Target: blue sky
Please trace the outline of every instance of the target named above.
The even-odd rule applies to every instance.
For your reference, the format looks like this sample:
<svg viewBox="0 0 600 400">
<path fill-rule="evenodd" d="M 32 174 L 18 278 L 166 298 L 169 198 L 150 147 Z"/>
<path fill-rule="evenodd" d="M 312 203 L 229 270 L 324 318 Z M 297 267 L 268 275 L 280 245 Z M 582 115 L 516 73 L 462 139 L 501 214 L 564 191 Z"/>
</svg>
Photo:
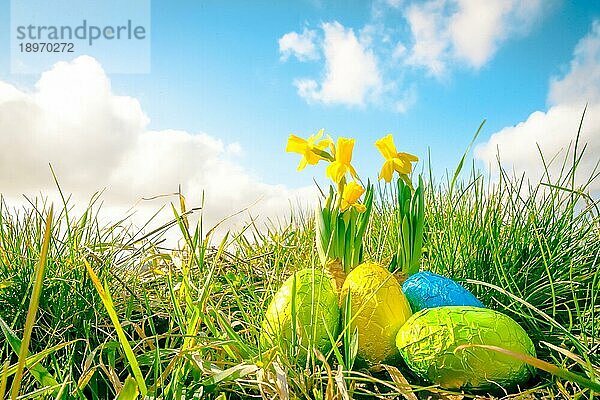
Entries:
<svg viewBox="0 0 600 400">
<path fill-rule="evenodd" d="M 434 173 L 440 177 L 446 169 L 453 169 L 480 122 L 488 119 L 478 142 L 483 147 L 477 159 L 482 170 L 491 159 L 489 148 L 503 142 L 508 150 L 515 143 L 505 138 L 536 136 L 532 121 L 517 133 L 506 131 L 527 121 L 537 112 L 550 114 L 550 109 L 567 104 L 559 98 L 567 85 L 597 88 L 599 79 L 594 75 L 589 82 L 575 82 L 577 66 L 597 57 L 594 46 L 589 46 L 590 55 L 577 65 L 576 47 L 587 37 L 597 40 L 593 22 L 600 18 L 600 1 L 489 1 L 470 8 L 463 0 L 400 1 L 396 0 L 350 1 L 200 1 L 151 1 L 151 74 L 107 74 L 113 94 L 135 98 L 149 121 L 144 129 L 153 131 L 180 130 L 195 136 L 202 132 L 226 145 L 237 142 L 242 150 L 223 156 L 258 181 L 271 185 L 283 185 L 290 189 L 311 185 L 313 176 L 321 176 L 323 168 L 295 172 L 298 156 L 284 153 L 286 138 L 291 132 L 305 137 L 323 127 L 333 136 L 356 137 L 355 161 L 362 177 L 375 177 L 382 161 L 372 142 L 388 133 L 394 134 L 399 151 L 408 151 L 424 159 L 430 147 Z M 34 92 L 40 75 L 11 75 L 8 50 L 0 52 L 0 80 L 26 93 Z M 337 59 L 348 66 L 363 63 L 346 83 L 344 67 L 331 72 L 332 91 L 326 90 L 327 66 L 345 40 L 355 46 Z M 293 40 L 285 53 L 281 42 L 287 33 L 309 40 L 312 47 L 308 53 Z M 10 26 L 7 0 L 0 4 L 0 26 Z M 9 29 L 1 29 L 0 48 L 9 49 Z M 303 79 L 316 85 L 302 94 L 297 83 Z M 338 91 L 357 86 L 349 99 Z M 476 24 L 488 17 L 494 29 L 483 23 L 483 33 Z M 596 102 L 595 93 L 580 101 Z M 507 159 L 523 164 L 522 155 Z M 565 83 L 554 90 L 552 80 Z M 594 124 L 589 137 L 597 138 Z M 371 84 L 355 86 L 357 79 Z M 494 142 L 491 134 L 503 132 Z M 530 170 L 532 165 L 522 165 L 522 170 Z M 438 45 L 443 50 L 431 53 Z"/>
<path fill-rule="evenodd" d="M 192 131 L 202 131 L 233 141 L 239 141 L 246 150 L 246 163 L 271 182 L 295 180 L 295 158 L 282 152 L 287 134 L 294 132 L 303 136 L 324 127 L 330 134 L 357 137 L 356 157 L 363 164 L 380 162 L 372 142 L 390 131 L 396 135 L 398 146 L 424 157 L 428 146 L 432 148 L 432 157 L 437 172 L 454 167 L 482 119 L 488 119 L 481 140 L 505 126 L 518 123 L 533 111 L 545 108 L 550 77 L 561 73 L 568 66 L 574 46 L 589 30 L 593 18 L 600 17 L 600 2 L 565 2 L 554 5 L 528 35 L 508 40 L 485 66 L 478 70 L 458 66 L 443 81 L 427 76 L 423 70 L 405 71 L 399 64 L 397 75 L 407 74 L 406 83 L 417 85 L 418 102 L 403 115 L 371 104 L 363 107 L 309 104 L 298 96 L 292 82 L 298 76 L 322 74 L 322 62 L 308 65 L 294 60 L 280 61 L 277 40 L 288 31 L 300 31 L 306 26 L 317 29 L 322 22 L 336 21 L 357 31 L 371 21 L 371 5 L 365 1 L 316 3 L 308 1 L 291 6 L 292 2 L 230 2 L 202 1 L 175 8 L 167 2 L 153 2 L 153 23 L 152 72 L 151 76 L 113 78 L 116 90 L 137 95 L 151 119 L 151 126 L 155 128 L 177 127 Z M 390 8 L 386 23 L 401 25 L 405 23 L 399 11 Z M 299 182 L 310 182 L 311 174 L 308 170 Z M 281 168 L 274 169 L 266 160 L 275 161 Z M 267 153 L 268 157 L 254 158 L 257 153 Z M 411 41 L 407 34 L 397 40 Z"/>
<path fill-rule="evenodd" d="M 505 41 L 488 62 L 478 70 L 456 64 L 442 81 L 427 75 L 422 68 L 406 68 L 400 64 L 389 75 L 403 80 L 405 85 L 415 84 L 418 98 L 415 105 L 402 115 L 374 104 L 355 108 L 337 104 L 309 104 L 296 93 L 292 80 L 306 75 L 316 77 L 323 73 L 323 62 L 303 63 L 291 58 L 281 63 L 277 40 L 287 32 L 300 31 L 305 27 L 316 29 L 324 22 L 337 21 L 356 32 L 372 21 L 372 3 L 366 1 L 336 2 L 232 2 L 202 1 L 174 7 L 169 2 L 153 2 L 152 74 L 148 76 L 112 78 L 116 91 L 138 96 L 151 119 L 151 126 L 158 129 L 178 127 L 190 131 L 203 131 L 230 141 L 239 141 L 246 152 L 244 163 L 270 182 L 310 182 L 313 174 L 309 170 L 298 176 L 294 171 L 296 158 L 282 152 L 287 135 L 293 132 L 303 136 L 324 128 L 333 135 L 357 137 L 356 159 L 372 175 L 371 163 L 379 164 L 380 160 L 372 142 L 387 133 L 394 133 L 399 147 L 423 157 L 431 146 L 434 169 L 439 175 L 447 168 L 453 169 L 482 119 L 488 119 L 480 141 L 505 126 L 519 123 L 533 111 L 545 109 L 550 77 L 561 74 L 568 66 L 575 44 L 589 31 L 592 20 L 600 16 L 600 2 L 564 2 L 553 4 L 534 25 L 528 33 Z M 388 8 L 385 23 L 402 28 L 406 23 L 400 10 Z M 410 44 L 410 32 L 404 30 L 396 39 Z M 269 156 L 255 158 L 260 152 Z"/>
</svg>

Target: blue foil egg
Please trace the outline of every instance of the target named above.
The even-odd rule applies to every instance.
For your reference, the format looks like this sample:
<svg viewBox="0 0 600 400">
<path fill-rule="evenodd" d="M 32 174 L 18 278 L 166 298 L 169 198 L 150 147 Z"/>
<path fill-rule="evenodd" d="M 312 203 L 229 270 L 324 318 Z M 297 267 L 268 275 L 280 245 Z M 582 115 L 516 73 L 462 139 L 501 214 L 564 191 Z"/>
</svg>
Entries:
<svg viewBox="0 0 600 400">
<path fill-rule="evenodd" d="M 403 284 L 402 289 L 411 306 L 413 313 L 423 309 L 447 306 L 465 306 L 484 307 L 484 305 L 469 291 L 453 280 L 431 272 L 423 271 L 410 276 Z"/>
</svg>

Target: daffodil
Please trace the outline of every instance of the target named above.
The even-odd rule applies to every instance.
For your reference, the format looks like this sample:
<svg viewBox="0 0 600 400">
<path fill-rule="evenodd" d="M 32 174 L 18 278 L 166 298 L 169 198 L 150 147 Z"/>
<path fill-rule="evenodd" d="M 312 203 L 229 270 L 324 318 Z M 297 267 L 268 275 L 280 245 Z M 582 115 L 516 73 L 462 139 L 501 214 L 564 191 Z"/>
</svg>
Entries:
<svg viewBox="0 0 600 400">
<path fill-rule="evenodd" d="M 389 134 L 375 142 L 375 145 L 379 150 L 385 159 L 384 164 L 379 175 L 379 179 L 383 179 L 387 182 L 391 182 L 394 171 L 396 171 L 402 175 L 408 175 L 412 170 L 412 166 L 411 162 L 415 162 L 418 161 L 418 157 L 410 154 L 397 151 L 391 134 Z"/>
<path fill-rule="evenodd" d="M 311 135 L 308 139 L 304 139 L 292 134 L 289 136 L 286 148 L 286 152 L 293 152 L 301 154 L 303 156 L 297 168 L 298 172 L 302 170 L 309 164 L 312 165 L 316 165 L 320 160 L 327 159 L 324 149 L 329 146 L 331 139 L 318 140 L 322 137 L 324 131 L 322 128 L 317 134 Z"/>
<path fill-rule="evenodd" d="M 365 212 L 367 207 L 363 204 L 358 203 L 358 201 L 363 194 L 364 194 L 365 190 L 361 185 L 354 181 L 351 181 L 345 185 L 343 191 L 341 199 L 340 210 L 342 213 L 351 207 L 353 207 L 360 213 Z"/>
<path fill-rule="evenodd" d="M 338 138 L 336 146 L 333 146 L 333 141 L 329 142 L 334 154 L 334 161 L 327 167 L 326 172 L 327 177 L 331 178 L 335 183 L 339 184 L 348 172 L 349 172 L 354 179 L 358 179 L 358 177 L 355 170 L 351 164 L 352 154 L 355 141 L 354 139 L 344 138 Z"/>
</svg>

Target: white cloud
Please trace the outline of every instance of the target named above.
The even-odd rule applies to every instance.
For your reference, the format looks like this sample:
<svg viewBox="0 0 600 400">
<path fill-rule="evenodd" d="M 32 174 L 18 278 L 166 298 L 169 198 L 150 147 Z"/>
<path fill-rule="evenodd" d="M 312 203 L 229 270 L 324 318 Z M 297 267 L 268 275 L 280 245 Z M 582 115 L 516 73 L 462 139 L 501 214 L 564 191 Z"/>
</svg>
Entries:
<svg viewBox="0 0 600 400">
<path fill-rule="evenodd" d="M 324 40 L 322 45 L 325 58 L 325 70 L 323 80 L 319 83 L 313 79 L 299 79 L 295 81 L 299 95 L 310 102 L 318 102 L 326 104 L 338 103 L 352 106 L 363 105 L 367 102 L 377 98 L 382 89 L 382 78 L 378 66 L 376 57 L 372 50 L 358 39 L 351 28 L 346 28 L 337 22 L 323 24 Z"/>
<path fill-rule="evenodd" d="M 449 36 L 444 24 L 446 19 L 444 15 L 445 0 L 435 0 L 420 4 L 414 4 L 409 7 L 406 12 L 406 17 L 409 23 L 414 40 L 414 44 L 410 50 L 406 63 L 410 65 L 427 67 L 430 73 L 436 76 L 440 76 L 444 74 L 446 70 L 445 59 L 449 44 Z"/>
<path fill-rule="evenodd" d="M 303 202 L 312 200 L 313 188 L 293 190 L 280 185 L 272 185 L 265 183 L 245 170 L 236 160 L 243 151 L 238 143 L 225 144 L 220 140 L 206 134 L 172 130 L 146 131 L 148 120 L 137 100 L 131 97 L 115 95 L 111 89 L 110 81 L 99 64 L 92 58 L 83 56 L 69 63 L 61 62 L 42 75 L 31 94 L 0 81 L 0 145 L 3 154 L 0 158 L 0 186 L 3 196 L 14 199 L 22 194 L 35 195 L 41 192 L 51 194 L 54 187 L 48 164 L 52 164 L 64 192 L 73 194 L 76 202 L 82 203 L 98 190 L 107 189 L 103 197 L 110 212 L 124 212 L 143 198 L 176 192 L 180 184 L 190 207 L 199 206 L 205 192 L 205 226 L 209 227 L 223 218 L 256 203 L 250 210 L 251 215 L 259 217 L 258 222 L 285 215 L 296 198 Z M 152 214 L 160 202 L 143 203 L 137 210 L 139 223 Z M 249 217 L 245 215 L 231 221 L 231 225 Z M 162 220 L 173 217 L 168 208 Z"/>
<path fill-rule="evenodd" d="M 316 44 L 315 46 L 316 36 L 316 31 L 305 28 L 302 34 L 298 34 L 297 32 L 290 32 L 283 35 L 278 41 L 279 47 L 279 51 L 281 55 L 281 60 L 285 61 L 293 54 L 299 61 L 315 60 L 319 58 L 319 54 Z"/>
<path fill-rule="evenodd" d="M 405 113 L 416 103 L 418 98 L 416 86 L 413 85 L 405 91 L 401 96 L 399 100 L 396 101 L 394 107 L 396 112 L 401 113 Z"/>
<path fill-rule="evenodd" d="M 540 178 L 543 172 L 542 165 L 537 148 L 538 144 L 547 161 L 558 154 L 558 159 L 550 168 L 551 175 L 557 177 L 569 144 L 574 144 L 578 127 L 585 103 L 589 103 L 580 137 L 579 149 L 587 147 L 578 169 L 578 183 L 582 184 L 590 177 L 600 160 L 600 26 L 598 22 L 594 22 L 591 32 L 579 42 L 575 49 L 569 72 L 563 78 L 552 78 L 548 98 L 550 107 L 546 112 L 537 111 L 531 114 L 527 120 L 511 127 L 507 127 L 493 134 L 488 142 L 477 147 L 474 155 L 495 168 L 497 150 L 504 167 L 513 170 L 519 174 L 524 173 L 534 181 Z M 596 180 L 590 190 L 600 190 L 600 182 Z"/>
<path fill-rule="evenodd" d="M 511 37 L 525 34 L 530 30 L 532 25 L 540 16 L 543 10 L 541 0 L 532 0 L 524 2 L 519 0 L 431 0 L 426 2 L 417 2 L 407 7 L 405 15 L 411 29 L 414 43 L 406 60 L 409 65 L 426 67 L 433 76 L 442 77 L 447 71 L 449 63 L 458 62 L 477 69 L 489 61 L 502 43 Z"/>
<path fill-rule="evenodd" d="M 484 2 L 471 0 L 458 0 L 458 11 L 450 18 L 449 29 L 452 39 L 452 43 L 456 57 L 462 59 L 474 68 L 478 68 L 487 63 L 497 50 L 500 44 L 511 36 L 524 34 L 528 32 L 535 21 L 542 11 L 542 2 L 538 0 L 523 1 L 519 0 L 488 0 Z"/>
<path fill-rule="evenodd" d="M 593 21 L 591 33 L 579 41 L 574 51 L 574 56 L 570 66 L 570 71 L 564 78 L 554 78 L 551 80 L 550 91 L 548 98 L 550 104 L 553 105 L 565 103 L 600 103 L 600 21 Z"/>
<path fill-rule="evenodd" d="M 323 23 L 320 30 L 304 29 L 303 33 L 288 32 L 279 39 L 279 48 L 282 61 L 293 55 L 302 61 L 314 60 L 322 54 L 324 63 L 321 77 L 301 77 L 294 80 L 298 95 L 310 103 L 331 104 L 342 104 L 348 106 L 362 106 L 369 104 L 399 112 L 406 112 L 416 101 L 416 90 L 404 81 L 413 70 L 405 67 L 423 68 L 431 75 L 439 79 L 445 78 L 453 68 L 466 67 L 477 70 L 490 61 L 503 43 L 513 38 L 528 34 L 533 26 L 557 0 L 526 0 L 426 0 L 422 1 L 388 0 L 374 0 L 371 4 L 371 18 L 365 25 L 354 30 L 336 21 Z M 404 15 L 406 24 L 390 24 L 390 17 Z M 406 27 L 410 31 L 405 38 Z"/>
</svg>

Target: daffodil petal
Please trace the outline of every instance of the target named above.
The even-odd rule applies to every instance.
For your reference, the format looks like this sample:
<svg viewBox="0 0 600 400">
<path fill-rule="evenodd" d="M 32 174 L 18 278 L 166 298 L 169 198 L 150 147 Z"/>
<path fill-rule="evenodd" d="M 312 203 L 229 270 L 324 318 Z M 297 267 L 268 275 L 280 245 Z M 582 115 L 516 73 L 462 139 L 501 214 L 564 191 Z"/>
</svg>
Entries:
<svg viewBox="0 0 600 400">
<path fill-rule="evenodd" d="M 301 171 L 307 166 L 308 162 L 308 161 L 306 157 L 302 157 L 299 164 L 297 168 L 297 171 Z"/>
<path fill-rule="evenodd" d="M 326 167 L 326 174 L 333 182 L 338 183 L 343 179 L 347 171 L 347 167 L 342 163 L 338 161 L 335 161 Z"/>
<path fill-rule="evenodd" d="M 290 135 L 288 139 L 286 148 L 286 152 L 293 152 L 303 154 L 305 153 L 308 146 L 308 144 L 306 140 L 295 135 L 291 134 Z"/>
<path fill-rule="evenodd" d="M 398 158 L 393 158 L 390 163 L 393 163 L 393 167 L 398 173 L 403 174 L 409 174 L 412 170 L 412 164 L 408 161 Z"/>
<path fill-rule="evenodd" d="M 343 212 L 350 208 L 351 204 L 346 201 L 343 198 L 340 204 L 340 211 Z"/>
<path fill-rule="evenodd" d="M 400 152 L 397 155 L 397 157 L 405 160 L 409 162 L 416 162 L 420 159 L 418 157 L 408 153 Z"/>
<path fill-rule="evenodd" d="M 315 165 L 322 159 L 324 159 L 322 157 L 311 150 L 309 150 L 305 155 L 305 157 L 304 157 L 308 163 L 308 164 Z"/>
<path fill-rule="evenodd" d="M 358 180 L 359 179 L 355 169 L 354 168 L 350 163 L 349 165 L 348 163 L 347 168 L 353 178 Z"/>
<path fill-rule="evenodd" d="M 355 204 L 362 195 L 364 194 L 365 190 L 362 186 L 354 181 L 350 181 L 345 187 L 342 195 L 344 200 L 351 204 Z"/>
<path fill-rule="evenodd" d="M 335 158 L 336 151 L 334 139 L 329 135 L 326 136 L 328 137 L 324 140 L 326 140 L 331 152 L 332 156 Z"/>
<path fill-rule="evenodd" d="M 364 194 L 365 190 L 360 184 L 354 181 L 350 181 L 344 188 L 342 196 L 341 207 L 341 211 L 344 211 L 350 207 L 354 207 L 358 212 L 364 212 L 367 208 L 362 204 L 358 203 L 358 201 L 363 194 Z"/>
<path fill-rule="evenodd" d="M 394 144 L 392 135 L 388 133 L 388 135 L 376 141 L 375 145 L 381 153 L 386 160 L 395 157 L 397 154 L 396 148 Z"/>
<path fill-rule="evenodd" d="M 386 161 L 383 166 L 379 175 L 379 180 L 384 179 L 387 183 L 391 182 L 393 175 L 394 169 L 394 165 L 392 161 Z"/>
<path fill-rule="evenodd" d="M 308 142 L 309 144 L 313 144 L 318 140 L 320 139 L 323 134 L 324 130 L 325 129 L 322 129 L 317 132 L 317 133 L 312 135 L 308 138 Z"/>
<path fill-rule="evenodd" d="M 325 139 L 324 139 L 315 144 L 314 147 L 319 148 L 317 149 L 322 150 L 329 146 L 330 142 L 329 140 Z"/>
<path fill-rule="evenodd" d="M 366 206 L 363 204 L 355 203 L 357 204 L 354 204 L 355 209 L 360 213 L 364 213 L 366 210 Z"/>
<path fill-rule="evenodd" d="M 342 163 L 346 164 L 350 164 L 352 158 L 353 148 L 355 143 L 355 139 L 342 138 L 338 138 L 335 158 Z"/>
</svg>

